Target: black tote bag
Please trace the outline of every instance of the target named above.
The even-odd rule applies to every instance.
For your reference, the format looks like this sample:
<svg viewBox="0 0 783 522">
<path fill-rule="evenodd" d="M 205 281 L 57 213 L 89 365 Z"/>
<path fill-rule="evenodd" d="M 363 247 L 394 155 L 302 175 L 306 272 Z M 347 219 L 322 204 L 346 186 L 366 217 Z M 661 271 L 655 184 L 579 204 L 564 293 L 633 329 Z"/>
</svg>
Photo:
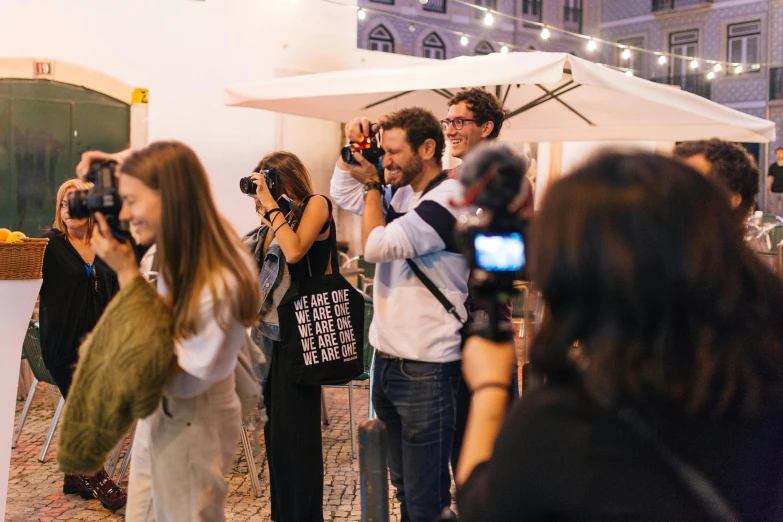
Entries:
<svg viewBox="0 0 783 522">
<path fill-rule="evenodd" d="M 364 331 L 364 297 L 339 272 L 335 227 L 332 222 L 330 236 L 330 258 L 331 274 L 312 277 L 297 283 L 293 282 L 278 308 L 281 337 L 281 352 L 286 371 L 297 384 L 323 385 L 346 384 L 363 373 Z"/>
</svg>

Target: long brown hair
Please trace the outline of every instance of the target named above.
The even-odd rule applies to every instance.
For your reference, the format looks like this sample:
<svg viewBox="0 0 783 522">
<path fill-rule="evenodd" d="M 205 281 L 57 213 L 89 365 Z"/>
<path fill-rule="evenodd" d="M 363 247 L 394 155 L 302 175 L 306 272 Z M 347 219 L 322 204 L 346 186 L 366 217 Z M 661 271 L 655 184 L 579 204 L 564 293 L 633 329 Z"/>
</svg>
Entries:
<svg viewBox="0 0 783 522">
<path fill-rule="evenodd" d="M 67 227 L 61 216 L 61 205 L 69 190 L 73 189 L 78 190 L 90 190 L 94 187 L 92 183 L 78 179 L 69 179 L 62 184 L 59 188 L 56 197 L 55 220 L 54 218 L 53 228 L 58 230 L 67 236 Z M 88 225 L 85 239 L 89 241 L 92 235 L 94 224 L 92 217 L 88 218 Z"/>
<path fill-rule="evenodd" d="M 156 242 L 165 282 L 170 289 L 173 307 L 175 337 L 182 339 L 196 334 L 199 326 L 200 299 L 204 287 L 208 286 L 212 295 L 215 314 L 222 328 L 228 329 L 228 321 L 219 308 L 219 300 L 227 295 L 234 296 L 230 304 L 231 316 L 245 326 L 257 324 L 260 301 L 259 285 L 252 260 L 233 229 L 218 212 L 212 197 L 207 175 L 200 161 L 192 149 L 181 143 L 172 141 L 160 141 L 134 153 L 120 166 L 121 173 L 137 178 L 149 187 L 161 193 L 161 232 Z M 234 278 L 230 285 L 228 278 Z"/>
<path fill-rule="evenodd" d="M 281 192 L 287 195 L 296 203 L 301 206 L 303 200 L 314 193 L 310 175 L 309 172 L 300 159 L 292 153 L 284 151 L 277 151 L 268 154 L 261 159 L 256 168 L 256 171 L 273 168 L 278 170 L 280 177 Z"/>
<path fill-rule="evenodd" d="M 707 413 L 717 416 L 730 413 L 754 414 L 769 405 L 781 404 L 783 389 L 783 284 L 742 244 L 742 235 L 721 188 L 682 163 L 658 156 L 640 153 L 603 155 L 551 186 L 534 227 L 531 264 L 532 273 L 550 308 L 531 354 L 533 365 L 552 378 L 581 378 L 589 392 L 607 406 L 622 403 L 645 405 L 664 403 L 687 413 Z"/>
</svg>

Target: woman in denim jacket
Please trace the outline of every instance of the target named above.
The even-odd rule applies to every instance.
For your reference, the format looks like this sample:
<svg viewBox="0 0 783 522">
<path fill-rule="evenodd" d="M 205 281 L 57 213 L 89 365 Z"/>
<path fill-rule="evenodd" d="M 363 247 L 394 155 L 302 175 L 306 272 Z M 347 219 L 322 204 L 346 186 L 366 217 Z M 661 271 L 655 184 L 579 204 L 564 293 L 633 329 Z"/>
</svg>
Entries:
<svg viewBox="0 0 783 522">
<path fill-rule="evenodd" d="M 323 465 L 320 418 L 321 392 L 320 386 L 296 384 L 287 373 L 280 355 L 281 346 L 277 307 L 291 283 L 325 274 L 329 263 L 329 241 L 332 207 L 327 197 L 314 195 L 309 173 L 298 157 L 288 152 L 275 152 L 263 157 L 251 177 L 258 187 L 255 196 L 257 213 L 263 217 L 262 226 L 245 236 L 245 243 L 250 246 L 259 268 L 263 302 L 260 309 L 261 325 L 253 334 L 258 345 L 263 347 L 270 366 L 262 370 L 265 404 L 269 420 L 265 427 L 265 440 L 269 465 L 272 506 L 271 520 L 278 522 L 323 522 Z M 263 171 L 274 168 L 279 172 L 279 194 L 288 198 L 288 204 L 298 211 L 284 215 L 268 188 Z M 290 217 L 301 209 L 301 217 Z"/>
</svg>

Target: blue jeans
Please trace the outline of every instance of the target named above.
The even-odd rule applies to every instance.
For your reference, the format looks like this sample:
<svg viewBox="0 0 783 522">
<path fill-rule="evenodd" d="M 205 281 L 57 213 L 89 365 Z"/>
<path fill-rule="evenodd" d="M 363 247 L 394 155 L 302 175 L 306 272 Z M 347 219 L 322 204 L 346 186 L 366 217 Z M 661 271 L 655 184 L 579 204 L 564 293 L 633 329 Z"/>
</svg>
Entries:
<svg viewBox="0 0 783 522">
<path fill-rule="evenodd" d="M 449 462 L 455 426 L 456 400 L 461 374 L 459 360 L 447 363 L 432 363 L 398 359 L 385 359 L 376 354 L 372 395 L 373 404 L 379 419 L 387 426 L 390 478 L 397 491 L 396 496 L 401 506 L 401 522 L 433 522 L 443 510 L 451 505 Z"/>
</svg>

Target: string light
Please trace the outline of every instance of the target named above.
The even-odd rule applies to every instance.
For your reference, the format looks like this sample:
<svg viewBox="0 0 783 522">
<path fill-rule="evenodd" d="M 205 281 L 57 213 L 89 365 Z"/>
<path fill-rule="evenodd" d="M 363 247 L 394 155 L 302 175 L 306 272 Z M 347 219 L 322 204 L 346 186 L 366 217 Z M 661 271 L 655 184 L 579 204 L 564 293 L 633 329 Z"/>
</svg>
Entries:
<svg viewBox="0 0 783 522">
<path fill-rule="evenodd" d="M 597 48 L 597 43 L 592 39 L 590 39 L 587 45 L 587 47 L 588 51 L 592 52 L 596 50 Z"/>
<path fill-rule="evenodd" d="M 414 24 L 412 21 L 409 26 L 409 31 L 411 32 L 415 32 L 416 29 Z"/>
<path fill-rule="evenodd" d="M 626 60 L 628 60 L 631 56 L 631 52 L 630 50 L 626 48 L 621 54 L 621 57 Z"/>
<path fill-rule="evenodd" d="M 460 42 L 462 46 L 467 46 L 469 42 L 469 40 L 467 36 L 466 35 L 462 35 L 460 39 Z"/>
<path fill-rule="evenodd" d="M 658 59 L 658 63 L 661 65 L 663 65 L 667 63 L 667 58 L 665 55 L 661 55 Z"/>
<path fill-rule="evenodd" d="M 491 12 L 487 12 L 484 18 L 484 24 L 487 26 L 492 26 L 494 22 L 494 18 Z"/>
<path fill-rule="evenodd" d="M 720 63 L 718 63 L 713 67 L 713 71 L 717 73 L 721 71 L 722 69 L 722 67 Z"/>
<path fill-rule="evenodd" d="M 548 28 L 547 29 L 546 27 L 542 29 L 541 34 L 541 38 L 545 40 L 547 40 L 550 38 L 551 34 Z"/>
<path fill-rule="evenodd" d="M 698 60 L 694 59 L 690 62 L 690 68 L 692 69 L 696 69 L 699 67 L 699 63 Z"/>
<path fill-rule="evenodd" d="M 506 54 L 510 51 L 509 50 L 508 46 L 504 45 L 503 45 L 500 50 L 500 51 L 502 54 Z"/>
<path fill-rule="evenodd" d="M 626 70 L 625 73 L 626 76 L 634 76 L 633 71 L 633 70 L 628 69 L 630 70 Z"/>
<path fill-rule="evenodd" d="M 738 65 L 734 70 L 735 74 L 741 74 L 743 71 L 743 67 L 740 65 Z"/>
<path fill-rule="evenodd" d="M 360 21 L 362 21 L 366 19 L 366 11 L 363 9 L 359 9 L 357 13 L 357 16 Z"/>
</svg>

